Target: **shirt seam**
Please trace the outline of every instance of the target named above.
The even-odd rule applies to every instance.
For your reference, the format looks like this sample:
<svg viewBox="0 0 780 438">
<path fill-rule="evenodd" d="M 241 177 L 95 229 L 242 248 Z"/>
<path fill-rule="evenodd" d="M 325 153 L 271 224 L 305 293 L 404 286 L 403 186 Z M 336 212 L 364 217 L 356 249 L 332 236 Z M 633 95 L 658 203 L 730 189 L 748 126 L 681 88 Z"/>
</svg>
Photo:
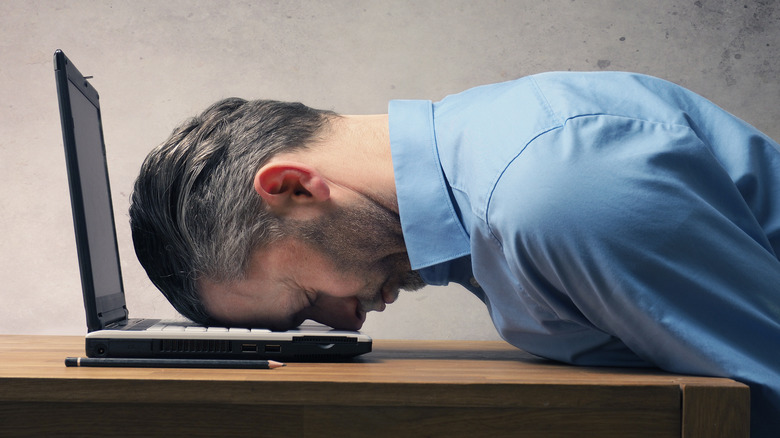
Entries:
<svg viewBox="0 0 780 438">
<path fill-rule="evenodd" d="M 554 126 L 562 126 L 566 121 L 556 113 L 553 108 L 546 96 L 539 85 L 535 77 L 530 77 L 530 81 L 533 86 L 534 93 L 536 94 L 538 99 L 544 104 L 544 108 L 554 121 Z"/>
<path fill-rule="evenodd" d="M 561 121 L 561 117 L 554 111 L 546 96 L 541 89 L 534 77 L 530 76 L 528 78 L 534 92 L 546 111 L 553 121 L 552 126 L 545 130 L 543 130 L 533 137 L 522 147 L 520 151 L 511 158 L 496 176 L 494 180 L 490 184 L 484 211 L 484 221 L 491 236 L 503 251 L 503 247 L 500 241 L 495 234 L 490 222 L 489 217 L 490 206 L 492 202 L 493 196 L 496 186 L 508 168 L 525 150 L 531 143 L 541 136 L 553 130 L 561 128 L 565 124 L 566 120 Z"/>
<path fill-rule="evenodd" d="M 532 138 L 522 147 L 520 151 L 507 161 L 506 165 L 501 170 L 490 186 L 489 193 L 485 207 L 484 217 L 484 221 L 491 237 L 495 240 L 497 245 L 503 250 L 503 246 L 497 236 L 490 221 L 489 215 L 494 193 L 499 182 L 507 170 L 518 157 L 534 142 L 541 137 L 551 132 L 564 128 L 569 121 L 581 118 L 590 117 L 606 117 L 629 120 L 644 123 L 669 127 L 681 128 L 689 131 L 697 138 L 705 144 L 704 140 L 690 126 L 682 124 L 657 121 L 644 118 L 640 118 L 623 115 L 604 113 L 594 113 L 590 114 L 580 114 L 574 115 L 565 119 L 560 123 L 540 132 Z M 547 108 L 554 117 L 558 117 L 553 113 L 551 108 Z"/>
</svg>

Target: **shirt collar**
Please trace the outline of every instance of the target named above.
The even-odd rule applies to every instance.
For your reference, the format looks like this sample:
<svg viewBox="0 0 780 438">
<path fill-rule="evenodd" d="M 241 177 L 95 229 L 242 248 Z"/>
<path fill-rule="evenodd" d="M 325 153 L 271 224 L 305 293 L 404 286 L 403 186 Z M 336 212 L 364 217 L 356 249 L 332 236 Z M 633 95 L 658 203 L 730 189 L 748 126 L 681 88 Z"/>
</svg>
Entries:
<svg viewBox="0 0 780 438">
<path fill-rule="evenodd" d="M 404 237 L 412 269 L 422 269 L 470 254 L 469 239 L 456 214 L 441 165 L 434 133 L 433 108 L 431 101 L 404 101 L 394 100 L 389 103 L 389 121 L 391 148 L 400 218 Z"/>
</svg>

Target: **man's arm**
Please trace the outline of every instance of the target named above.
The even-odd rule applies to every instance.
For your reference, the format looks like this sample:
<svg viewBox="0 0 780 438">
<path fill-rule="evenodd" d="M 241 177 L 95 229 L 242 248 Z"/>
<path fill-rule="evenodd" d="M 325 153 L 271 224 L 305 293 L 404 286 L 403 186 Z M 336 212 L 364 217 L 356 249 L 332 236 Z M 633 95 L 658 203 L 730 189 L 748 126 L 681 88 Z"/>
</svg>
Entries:
<svg viewBox="0 0 780 438">
<path fill-rule="evenodd" d="M 493 232 L 527 294 L 559 315 L 580 313 L 593 328 L 618 338 L 640 357 L 668 371 L 731 377 L 751 385 L 754 408 L 754 426 L 779 430 L 780 393 L 780 264 L 760 225 L 728 174 L 705 144 L 688 127 L 601 116 L 570 119 L 564 127 L 531 144 L 507 171 L 495 189 L 488 219 Z M 515 208 L 502 205 L 523 187 Z M 598 362 L 599 351 L 592 351 L 587 358 L 589 363 Z"/>
</svg>

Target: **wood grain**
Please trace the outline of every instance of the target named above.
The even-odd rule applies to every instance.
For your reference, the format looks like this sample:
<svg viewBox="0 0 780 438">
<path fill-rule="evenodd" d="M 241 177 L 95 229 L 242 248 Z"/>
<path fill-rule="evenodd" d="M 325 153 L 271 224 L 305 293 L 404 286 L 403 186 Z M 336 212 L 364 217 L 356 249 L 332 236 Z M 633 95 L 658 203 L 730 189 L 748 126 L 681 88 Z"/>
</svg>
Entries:
<svg viewBox="0 0 780 438">
<path fill-rule="evenodd" d="M 747 436 L 749 404 L 747 387 L 731 380 L 668 374 L 657 370 L 574 367 L 539 359 L 501 342 L 415 341 L 374 340 L 374 352 L 345 363 L 288 363 L 288 367 L 272 370 L 65 368 L 64 357 L 83 355 L 83 338 L 48 336 L 0 336 L 0 436 L 46 436 L 53 430 L 64 436 L 92 435 L 91 431 L 129 436 L 179 435 L 203 436 L 267 436 L 494 436 L 568 436 L 631 437 L 654 436 L 694 437 L 713 429 L 730 431 L 728 436 Z"/>
</svg>

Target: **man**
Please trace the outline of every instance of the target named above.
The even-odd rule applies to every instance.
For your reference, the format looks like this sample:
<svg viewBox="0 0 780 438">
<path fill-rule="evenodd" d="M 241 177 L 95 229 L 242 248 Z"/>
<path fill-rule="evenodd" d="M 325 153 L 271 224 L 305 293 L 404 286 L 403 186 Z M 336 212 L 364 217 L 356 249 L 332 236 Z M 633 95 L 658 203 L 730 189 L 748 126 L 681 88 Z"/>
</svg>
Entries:
<svg viewBox="0 0 780 438">
<path fill-rule="evenodd" d="M 619 73 L 550 73 L 470 90 L 434 104 L 426 101 L 391 101 L 388 116 L 343 116 L 286 103 L 230 99 L 219 103 L 184 125 L 146 159 L 135 188 L 130 212 L 136 253 L 152 280 L 182 314 L 205 324 L 258 325 L 284 330 L 310 318 L 338 328 L 359 329 L 370 310 L 382 310 L 396 299 L 398 290 L 457 281 L 484 301 L 500 334 L 509 342 L 533 354 L 578 365 L 656 366 L 672 372 L 731 377 L 751 385 L 753 435 L 780 433 L 780 145 L 697 95 L 666 82 L 645 76 Z"/>
</svg>

